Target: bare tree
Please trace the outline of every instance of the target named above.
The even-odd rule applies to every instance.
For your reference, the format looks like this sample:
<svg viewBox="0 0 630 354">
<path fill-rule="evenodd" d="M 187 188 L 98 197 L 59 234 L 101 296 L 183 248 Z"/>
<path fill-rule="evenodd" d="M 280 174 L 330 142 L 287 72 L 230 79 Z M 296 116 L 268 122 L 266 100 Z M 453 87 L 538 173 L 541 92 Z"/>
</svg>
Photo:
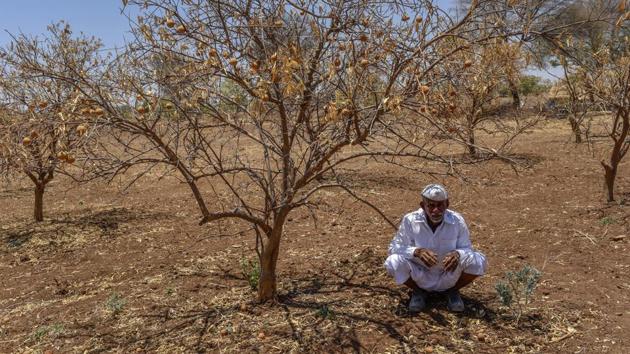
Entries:
<svg viewBox="0 0 630 354">
<path fill-rule="evenodd" d="M 139 6 L 140 15 L 131 22 L 135 38 L 124 55 L 119 55 L 98 80 L 86 75 L 74 83 L 104 110 L 103 122 L 111 129 L 111 139 L 100 139 L 97 145 L 89 146 L 90 162 L 101 175 L 111 178 L 120 173 L 133 171 L 138 178 L 155 169 L 167 174 L 175 171 L 189 187 L 200 210 L 201 224 L 224 219 L 237 219 L 253 228 L 261 269 L 258 296 L 262 302 L 276 298 L 276 267 L 288 213 L 300 207 L 312 207 L 312 197 L 320 191 L 334 188 L 345 192 L 383 215 L 379 209 L 352 190 L 335 171 L 351 161 L 367 158 L 405 165 L 404 159 L 412 158 L 419 171 L 431 172 L 430 162 L 444 163 L 447 174 L 453 163 L 437 153 L 435 140 L 426 131 L 447 129 L 429 113 L 420 110 L 428 91 L 439 91 L 461 73 L 450 69 L 463 65 L 457 54 L 500 37 L 522 35 L 523 23 L 513 22 L 510 32 L 493 24 L 478 36 L 473 35 L 479 23 L 487 23 L 489 13 L 475 3 L 463 17 L 455 20 L 430 1 L 375 1 L 343 0 L 332 3 L 320 1 L 147 1 L 128 1 Z M 527 23 L 526 7 L 519 7 L 519 17 Z M 437 102 L 431 109 L 444 107 L 444 102 Z M 155 63 L 169 63 L 156 71 Z"/>
<path fill-rule="evenodd" d="M 630 50 L 626 47 L 626 52 L 619 56 L 612 58 L 603 55 L 598 59 L 601 65 L 600 70 L 592 72 L 588 86 L 594 96 L 602 103 L 611 109 L 610 120 L 607 133 L 612 142 L 607 159 L 601 159 L 601 164 L 604 169 L 604 177 L 607 201 L 614 201 L 614 187 L 619 165 L 630 149 Z"/>
<path fill-rule="evenodd" d="M 569 77 L 569 68 L 575 80 L 567 80 L 571 85 L 571 98 L 577 111 L 588 111 L 594 108 L 610 111 L 610 119 L 606 127 L 612 144 L 608 157 L 600 161 L 604 171 L 606 198 L 609 202 L 614 200 L 614 188 L 618 167 L 630 147 L 629 133 L 630 129 L 629 113 L 630 107 L 630 44 L 628 40 L 630 33 L 630 11 L 626 11 L 626 1 L 586 2 L 587 8 L 603 15 L 593 30 L 588 32 L 590 40 L 579 40 L 574 32 L 566 31 L 554 41 L 556 55 L 565 68 L 565 76 Z M 580 132 L 574 129 L 577 140 Z"/>
<path fill-rule="evenodd" d="M 48 36 L 43 39 L 19 35 L 5 48 L 0 49 L 0 99 L 4 108 L 0 122 L 0 173 L 7 175 L 24 173 L 33 182 L 35 190 L 34 220 L 43 221 L 43 197 L 47 185 L 54 177 L 56 173 L 67 173 L 67 165 L 73 164 L 77 158 L 76 152 L 92 134 L 88 119 L 105 113 L 101 108 L 89 106 L 72 83 L 56 79 L 41 73 L 55 73 L 69 78 L 76 73 L 86 74 L 100 65 L 97 55 L 100 43 L 93 38 L 82 36 L 74 38 L 69 25 L 62 23 L 49 26 Z"/>
<path fill-rule="evenodd" d="M 524 30 L 514 38 L 513 45 L 523 55 L 518 59 L 528 67 L 536 58 L 541 65 L 543 63 L 540 58 L 541 48 L 547 49 L 546 42 L 551 38 L 555 38 L 559 32 L 572 28 L 578 25 L 594 23 L 593 19 L 577 18 L 567 18 L 566 11 L 576 0 L 544 0 L 522 1 L 518 0 L 500 1 L 482 1 L 458 0 L 458 12 L 465 11 L 473 4 L 488 15 L 476 24 L 475 31 L 484 31 L 490 27 L 507 37 L 514 35 L 514 29 L 522 28 Z M 508 69 L 519 69 L 504 78 L 507 89 L 512 99 L 512 105 L 515 110 L 521 108 L 523 103 L 519 87 L 520 70 L 524 69 L 524 66 L 514 65 Z"/>
<path fill-rule="evenodd" d="M 459 67 L 451 67 L 451 71 L 460 70 L 459 75 L 448 77 L 448 81 L 441 90 L 429 95 L 428 101 L 435 102 L 443 102 L 442 107 L 432 108 L 435 118 L 456 140 L 465 144 L 471 157 L 475 157 L 478 153 L 476 134 L 481 131 L 491 134 L 503 133 L 505 137 L 503 143 L 492 148 L 497 151 L 502 151 L 519 134 L 527 127 L 531 126 L 533 120 L 524 125 L 524 121 L 513 121 L 506 117 L 496 118 L 497 111 L 502 115 L 499 93 L 500 85 L 506 82 L 517 81 L 523 60 L 523 56 L 520 49 L 521 45 L 517 42 L 509 43 L 502 38 L 498 38 L 488 43 L 462 52 L 458 56 L 460 60 Z M 514 110 L 512 117 L 519 118 L 518 112 Z"/>
<path fill-rule="evenodd" d="M 563 68 L 562 82 L 558 87 L 564 97 L 557 99 L 558 105 L 566 113 L 576 143 L 581 143 L 588 135 L 588 131 L 591 123 L 590 112 L 600 110 L 600 106 L 593 96 L 590 88 L 586 86 L 590 81 L 587 77 L 589 69 L 596 68 L 596 61 L 592 61 L 594 54 L 604 50 L 617 51 L 619 43 L 610 39 L 612 35 L 616 37 L 618 32 L 627 32 L 623 25 L 626 14 L 625 9 L 625 0 L 587 0 L 583 1 L 562 1 L 557 3 L 550 15 L 544 18 L 539 24 L 544 27 L 556 27 L 556 30 L 547 31 L 546 35 L 542 36 L 530 47 L 544 67 L 548 61 L 553 66 L 559 66 Z M 618 21 L 620 30 L 612 30 Z M 620 7 L 624 7 L 619 17 Z M 583 63 L 588 63 L 588 67 L 584 67 Z M 576 50 L 579 45 L 580 49 Z"/>
<path fill-rule="evenodd" d="M 567 113 L 569 122 L 573 133 L 575 143 L 579 144 L 583 142 L 583 137 L 588 138 L 591 120 L 589 114 L 589 112 L 595 109 L 596 105 L 594 99 L 587 99 L 586 94 L 583 88 L 586 81 L 586 73 L 583 69 L 576 72 L 572 72 L 574 68 L 570 66 L 565 58 L 560 55 L 560 60 L 563 70 L 564 79 L 560 81 L 567 97 L 562 106 Z"/>
</svg>

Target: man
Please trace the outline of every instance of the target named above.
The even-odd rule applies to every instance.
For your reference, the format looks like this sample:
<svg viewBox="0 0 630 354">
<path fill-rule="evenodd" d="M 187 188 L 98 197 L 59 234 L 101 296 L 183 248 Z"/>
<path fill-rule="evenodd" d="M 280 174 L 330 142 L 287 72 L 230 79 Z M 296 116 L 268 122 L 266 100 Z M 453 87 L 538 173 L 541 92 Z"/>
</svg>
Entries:
<svg viewBox="0 0 630 354">
<path fill-rule="evenodd" d="M 460 289 L 485 273 L 487 266 L 486 258 L 483 254 L 472 249 L 468 228 L 462 216 L 458 213 L 448 209 L 449 203 L 448 194 L 445 188 L 438 184 L 429 184 L 421 193 L 422 200 L 420 204 L 421 208 L 404 216 L 397 232 L 389 247 L 389 255 L 384 264 L 385 268 L 398 284 L 404 284 L 412 290 L 412 294 L 409 305 L 409 312 L 418 312 L 424 310 L 428 292 L 445 292 L 447 297 L 447 307 L 450 311 L 459 312 L 464 311 L 464 304 L 459 293 Z"/>
</svg>

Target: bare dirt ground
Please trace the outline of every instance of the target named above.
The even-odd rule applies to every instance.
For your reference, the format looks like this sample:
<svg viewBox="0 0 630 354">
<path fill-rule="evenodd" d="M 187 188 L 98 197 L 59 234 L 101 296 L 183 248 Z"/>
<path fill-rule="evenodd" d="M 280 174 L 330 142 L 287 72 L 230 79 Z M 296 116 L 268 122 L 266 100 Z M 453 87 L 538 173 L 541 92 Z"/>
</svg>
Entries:
<svg viewBox="0 0 630 354">
<path fill-rule="evenodd" d="M 441 297 L 432 297 L 429 311 L 412 316 L 406 312 L 408 291 L 395 285 L 381 267 L 394 230 L 369 208 L 333 191 L 321 196 L 314 219 L 305 209 L 292 214 L 283 242 L 279 271 L 280 303 L 274 306 L 255 304 L 254 294 L 242 272 L 242 261 L 255 258 L 253 237 L 244 224 L 228 223 L 197 226 L 197 209 L 187 188 L 173 179 L 150 180 L 121 194 L 115 186 L 95 184 L 76 186 L 61 178 L 53 182 L 46 194 L 46 220 L 39 224 L 31 222 L 32 192 L 27 184 L 13 183 L 0 189 L 0 352 L 121 352 L 402 352 L 417 353 L 477 352 L 623 353 L 630 347 L 630 263 L 627 256 L 630 237 L 630 162 L 626 161 L 618 175 L 616 204 L 603 203 L 602 171 L 596 157 L 603 139 L 597 139 L 594 147 L 573 145 L 567 122 L 547 121 L 519 139 L 514 149 L 515 157 L 530 164 L 531 168 L 515 170 L 498 160 L 465 168 L 469 181 L 453 178 L 442 180 L 451 190 L 452 208 L 462 213 L 468 222 L 475 246 L 490 258 L 489 274 L 462 291 L 468 309 L 462 314 L 449 314 Z M 426 176 L 382 165 L 369 163 L 344 172 L 360 193 L 398 221 L 403 214 L 418 207 L 418 189 L 433 180 Z M 498 299 L 493 285 L 508 271 L 520 269 L 526 263 L 542 271 L 544 275 L 525 316 L 516 324 Z"/>
</svg>

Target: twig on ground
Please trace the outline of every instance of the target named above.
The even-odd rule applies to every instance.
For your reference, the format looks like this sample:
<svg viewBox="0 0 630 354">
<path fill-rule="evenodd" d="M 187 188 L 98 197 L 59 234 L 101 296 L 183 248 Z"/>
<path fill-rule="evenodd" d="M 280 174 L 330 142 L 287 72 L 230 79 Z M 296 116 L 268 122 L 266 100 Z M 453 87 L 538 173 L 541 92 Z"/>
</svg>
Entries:
<svg viewBox="0 0 630 354">
<path fill-rule="evenodd" d="M 577 331 L 573 332 L 570 332 L 565 334 L 560 337 L 550 340 L 550 343 L 556 343 L 564 340 L 578 333 Z"/>
<path fill-rule="evenodd" d="M 583 236 L 588 239 L 591 243 L 595 245 L 596 243 L 594 239 L 589 235 L 585 233 L 575 229 L 571 230 L 578 234 Z"/>
</svg>

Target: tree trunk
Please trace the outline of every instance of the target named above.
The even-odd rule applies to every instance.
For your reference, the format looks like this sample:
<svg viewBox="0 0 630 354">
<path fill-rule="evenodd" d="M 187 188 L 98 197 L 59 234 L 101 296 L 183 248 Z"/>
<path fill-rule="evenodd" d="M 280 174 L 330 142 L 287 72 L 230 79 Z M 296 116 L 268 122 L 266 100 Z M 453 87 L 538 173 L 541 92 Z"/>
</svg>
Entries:
<svg viewBox="0 0 630 354">
<path fill-rule="evenodd" d="M 182 166 L 178 164 L 178 169 L 182 175 L 186 180 L 189 186 L 198 205 L 200 211 L 202 215 L 202 219 L 199 223 L 200 225 L 205 224 L 208 220 L 210 214 L 202 194 L 199 189 L 194 179 L 192 178 L 191 173 Z"/>
<path fill-rule="evenodd" d="M 43 198 L 45 189 L 45 185 L 43 183 L 39 183 L 35 185 L 35 196 L 34 213 L 34 217 L 35 221 L 39 222 L 43 221 Z"/>
<path fill-rule="evenodd" d="M 610 135 L 613 137 L 614 143 L 610 156 L 609 164 L 602 161 L 600 161 L 605 171 L 605 182 L 607 199 L 608 203 L 614 201 L 614 186 L 618 167 L 628 150 L 626 144 L 627 139 L 630 138 L 630 119 L 628 111 L 624 110 L 622 108 L 617 111 L 617 115 L 613 125 L 613 133 Z M 621 124 L 618 124 L 618 119 L 621 119 Z"/>
<path fill-rule="evenodd" d="M 261 271 L 258 288 L 258 298 L 261 303 L 275 300 L 277 295 L 276 269 L 279 247 L 272 247 L 269 243 L 261 255 Z"/>
<path fill-rule="evenodd" d="M 187 183 L 189 186 L 192 192 L 200 210 L 202 215 L 202 219 L 199 224 L 203 224 L 207 221 L 210 214 L 202 195 L 198 187 L 194 181 L 188 181 Z"/>
<path fill-rule="evenodd" d="M 199 225 L 202 225 L 208 222 L 210 214 L 202 194 L 197 185 L 193 175 L 185 166 L 174 151 L 170 148 L 168 144 L 164 143 L 160 137 L 154 134 L 151 137 L 154 142 L 163 149 L 165 154 L 185 179 L 194 196 L 203 218 L 200 220 Z"/>
<path fill-rule="evenodd" d="M 511 80 L 508 80 L 509 87 L 511 94 L 513 102 L 512 104 L 515 109 L 517 109 L 521 107 L 521 103 L 520 96 L 517 85 Z"/>
<path fill-rule="evenodd" d="M 575 138 L 575 143 L 579 144 L 582 143 L 582 134 L 579 122 L 573 117 L 569 115 L 569 120 L 571 127 L 573 133 Z"/>
<path fill-rule="evenodd" d="M 275 301 L 277 296 L 276 268 L 277 264 L 280 243 L 284 225 L 288 211 L 281 211 L 275 221 L 272 231 L 267 240 L 260 258 L 260 264 L 261 272 L 258 287 L 258 299 L 261 303 L 269 301 Z"/>
<path fill-rule="evenodd" d="M 617 167 L 616 166 L 612 167 L 606 164 L 601 163 L 603 165 L 605 172 L 605 181 L 607 201 L 610 202 L 614 201 L 614 187 L 616 176 L 617 171 Z"/>
</svg>

